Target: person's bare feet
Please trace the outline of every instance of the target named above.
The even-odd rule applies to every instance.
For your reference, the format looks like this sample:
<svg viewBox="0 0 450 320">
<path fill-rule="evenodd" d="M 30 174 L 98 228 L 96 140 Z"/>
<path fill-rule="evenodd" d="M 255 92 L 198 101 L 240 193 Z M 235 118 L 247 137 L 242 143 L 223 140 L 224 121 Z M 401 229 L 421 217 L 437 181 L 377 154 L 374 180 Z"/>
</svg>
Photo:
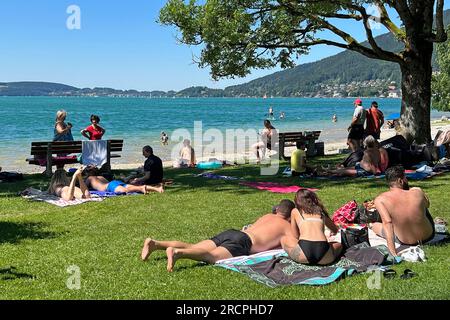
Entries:
<svg viewBox="0 0 450 320">
<path fill-rule="evenodd" d="M 141 253 L 141 257 L 143 261 L 147 261 L 152 252 L 156 250 L 156 243 L 152 238 L 151 240 L 150 238 L 145 240 L 143 248 Z"/>
<path fill-rule="evenodd" d="M 162 183 L 157 189 L 158 192 L 160 193 L 164 193 L 164 186 Z"/>
<path fill-rule="evenodd" d="M 144 194 L 147 194 L 153 191 L 153 192 L 164 193 L 164 187 L 165 186 L 161 185 L 157 187 L 145 186 L 144 187 L 145 190 Z"/>
<path fill-rule="evenodd" d="M 177 257 L 176 249 L 172 247 L 170 247 L 166 249 L 166 253 L 168 261 L 167 264 L 167 271 L 169 272 L 173 272 L 173 269 L 178 258 Z"/>
</svg>

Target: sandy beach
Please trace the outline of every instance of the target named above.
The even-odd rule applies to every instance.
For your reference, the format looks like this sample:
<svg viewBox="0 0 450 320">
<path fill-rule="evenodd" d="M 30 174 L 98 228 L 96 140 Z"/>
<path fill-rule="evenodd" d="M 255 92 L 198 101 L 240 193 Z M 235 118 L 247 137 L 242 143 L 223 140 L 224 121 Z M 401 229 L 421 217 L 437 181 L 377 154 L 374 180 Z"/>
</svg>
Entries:
<svg viewBox="0 0 450 320">
<path fill-rule="evenodd" d="M 325 154 L 328 155 L 338 154 L 342 150 L 348 149 L 347 148 L 345 137 L 346 133 L 344 129 L 339 135 L 333 135 L 333 139 L 327 139 L 325 134 L 323 139 L 318 139 L 325 142 Z M 244 159 L 248 161 L 252 161 L 256 159 L 250 149 L 244 154 L 222 154 L 218 153 L 214 154 L 207 154 L 197 157 L 197 161 L 208 161 L 214 159 L 233 162 L 237 159 Z M 141 163 L 138 160 L 124 163 L 122 158 L 113 159 L 112 164 L 112 168 L 115 170 L 132 170 L 142 167 L 145 159 L 143 157 Z M 3 170 L 8 171 L 15 171 L 27 174 L 43 173 L 44 168 L 36 166 L 28 165 L 24 160 L 23 163 L 24 164 L 17 162 L 14 168 L 4 167 Z M 439 130 L 450 129 L 450 122 L 444 122 L 435 120 L 431 122 L 432 126 L 432 137 L 434 138 Z M 395 129 L 383 129 L 381 135 L 381 141 L 388 139 L 396 135 Z M 166 161 L 163 162 L 164 167 L 168 168 L 173 166 L 173 161 Z M 286 148 L 286 154 L 292 152 L 295 148 Z M 70 168 L 76 168 L 79 166 L 77 165 L 71 165 Z M 338 140 L 335 138 L 341 134 L 342 138 Z M 66 165 L 66 170 L 70 167 Z"/>
</svg>

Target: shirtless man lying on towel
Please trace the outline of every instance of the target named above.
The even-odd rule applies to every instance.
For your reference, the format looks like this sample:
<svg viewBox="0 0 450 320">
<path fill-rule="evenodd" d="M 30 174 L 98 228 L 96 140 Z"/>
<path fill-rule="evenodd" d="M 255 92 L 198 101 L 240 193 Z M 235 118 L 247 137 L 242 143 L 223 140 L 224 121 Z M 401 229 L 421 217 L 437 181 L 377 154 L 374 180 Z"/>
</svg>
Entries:
<svg viewBox="0 0 450 320">
<path fill-rule="evenodd" d="M 146 261 L 152 253 L 157 250 L 166 250 L 166 254 L 168 259 L 167 270 L 171 273 L 178 259 L 189 259 L 213 264 L 220 260 L 249 255 L 274 249 L 281 248 L 281 237 L 291 234 L 291 228 L 290 219 L 291 213 L 295 206 L 293 202 L 289 200 L 283 200 L 277 208 L 276 214 L 267 214 L 257 220 L 254 224 L 244 231 L 230 230 L 224 232 L 208 240 L 195 244 L 191 244 L 178 241 L 159 241 L 152 239 L 145 240 L 141 255 L 142 260 Z"/>
</svg>

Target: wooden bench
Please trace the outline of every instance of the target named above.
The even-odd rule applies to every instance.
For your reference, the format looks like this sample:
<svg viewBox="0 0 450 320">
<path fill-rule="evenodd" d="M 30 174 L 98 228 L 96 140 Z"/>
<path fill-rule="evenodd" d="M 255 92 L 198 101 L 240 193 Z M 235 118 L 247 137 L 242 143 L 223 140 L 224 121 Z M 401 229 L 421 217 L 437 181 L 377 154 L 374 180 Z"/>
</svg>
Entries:
<svg viewBox="0 0 450 320">
<path fill-rule="evenodd" d="M 309 132 L 295 132 L 279 133 L 279 150 L 280 158 L 287 160 L 291 158 L 285 155 L 285 147 L 295 146 L 297 142 L 301 142 L 305 143 L 307 150 L 307 156 L 311 157 L 315 156 L 317 152 L 316 147 L 316 140 L 318 140 L 321 134 L 321 131 L 313 131 Z"/>
<path fill-rule="evenodd" d="M 72 164 L 79 163 L 77 154 L 82 154 L 82 141 L 67 141 L 63 142 L 32 142 L 31 149 L 31 157 L 26 160 L 29 164 L 33 165 L 46 166 L 46 175 L 52 176 L 52 166 L 62 166 L 68 164 Z M 108 140 L 107 149 L 107 163 L 105 166 L 109 171 L 111 168 L 111 159 L 122 157 L 118 154 L 112 154 L 112 152 L 121 152 L 123 148 L 123 140 Z"/>
</svg>

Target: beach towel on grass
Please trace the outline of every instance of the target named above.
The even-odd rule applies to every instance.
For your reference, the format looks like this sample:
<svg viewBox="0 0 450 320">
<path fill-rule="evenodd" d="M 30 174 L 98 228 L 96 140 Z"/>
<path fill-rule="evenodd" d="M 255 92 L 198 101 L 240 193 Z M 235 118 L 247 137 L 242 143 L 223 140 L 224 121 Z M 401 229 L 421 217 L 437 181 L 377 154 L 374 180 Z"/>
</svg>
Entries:
<svg viewBox="0 0 450 320">
<path fill-rule="evenodd" d="M 384 246 L 372 248 L 365 244 L 350 248 L 344 257 L 333 265 L 327 266 L 312 266 L 300 264 L 290 259 L 283 250 L 275 250 L 251 256 L 234 258 L 217 262 L 216 266 L 241 273 L 256 281 L 273 288 L 278 286 L 287 285 L 325 285 L 329 284 L 356 273 L 363 272 L 373 268 L 373 266 L 381 266 L 387 264 L 393 264 L 393 257 L 389 255 L 387 247 Z"/>
<path fill-rule="evenodd" d="M 209 172 L 208 172 L 200 174 L 194 176 L 199 177 L 201 177 L 209 179 L 222 180 L 238 180 L 242 178 L 233 177 L 231 176 L 219 175 Z"/>
<path fill-rule="evenodd" d="M 304 187 L 294 186 L 288 186 L 276 183 L 268 182 L 241 182 L 240 184 L 248 187 L 255 188 L 255 189 L 268 191 L 274 193 L 282 193 L 280 194 L 295 193 L 299 191 L 299 190 L 306 189 L 310 191 L 315 192 L 319 190 L 317 189 L 303 188 Z"/>
<path fill-rule="evenodd" d="M 141 195 L 144 193 L 135 193 L 137 192 L 131 193 L 120 193 L 108 192 L 94 191 L 90 191 L 91 195 L 95 195 L 102 198 L 108 198 L 122 196 L 137 195 Z"/>
<path fill-rule="evenodd" d="M 82 146 L 82 165 L 92 165 L 97 167 L 101 167 L 107 163 L 107 150 L 108 142 L 104 140 L 100 140 L 96 141 L 83 141 Z"/>
<path fill-rule="evenodd" d="M 62 199 L 54 195 L 51 195 L 46 192 L 41 191 L 33 188 L 29 188 L 21 193 L 21 196 L 26 199 L 33 201 L 39 201 L 43 202 L 60 207 L 64 207 L 77 205 L 88 202 L 99 202 L 104 200 L 99 197 L 94 197 L 90 199 L 79 199 L 68 201 Z"/>
<path fill-rule="evenodd" d="M 422 180 L 433 177 L 439 174 L 440 173 L 432 172 L 424 172 L 412 171 L 410 170 L 405 172 L 405 175 L 408 179 L 413 180 Z M 384 179 L 386 176 L 383 174 L 374 176 L 376 175 L 365 176 L 364 178 L 367 179 Z"/>
</svg>

